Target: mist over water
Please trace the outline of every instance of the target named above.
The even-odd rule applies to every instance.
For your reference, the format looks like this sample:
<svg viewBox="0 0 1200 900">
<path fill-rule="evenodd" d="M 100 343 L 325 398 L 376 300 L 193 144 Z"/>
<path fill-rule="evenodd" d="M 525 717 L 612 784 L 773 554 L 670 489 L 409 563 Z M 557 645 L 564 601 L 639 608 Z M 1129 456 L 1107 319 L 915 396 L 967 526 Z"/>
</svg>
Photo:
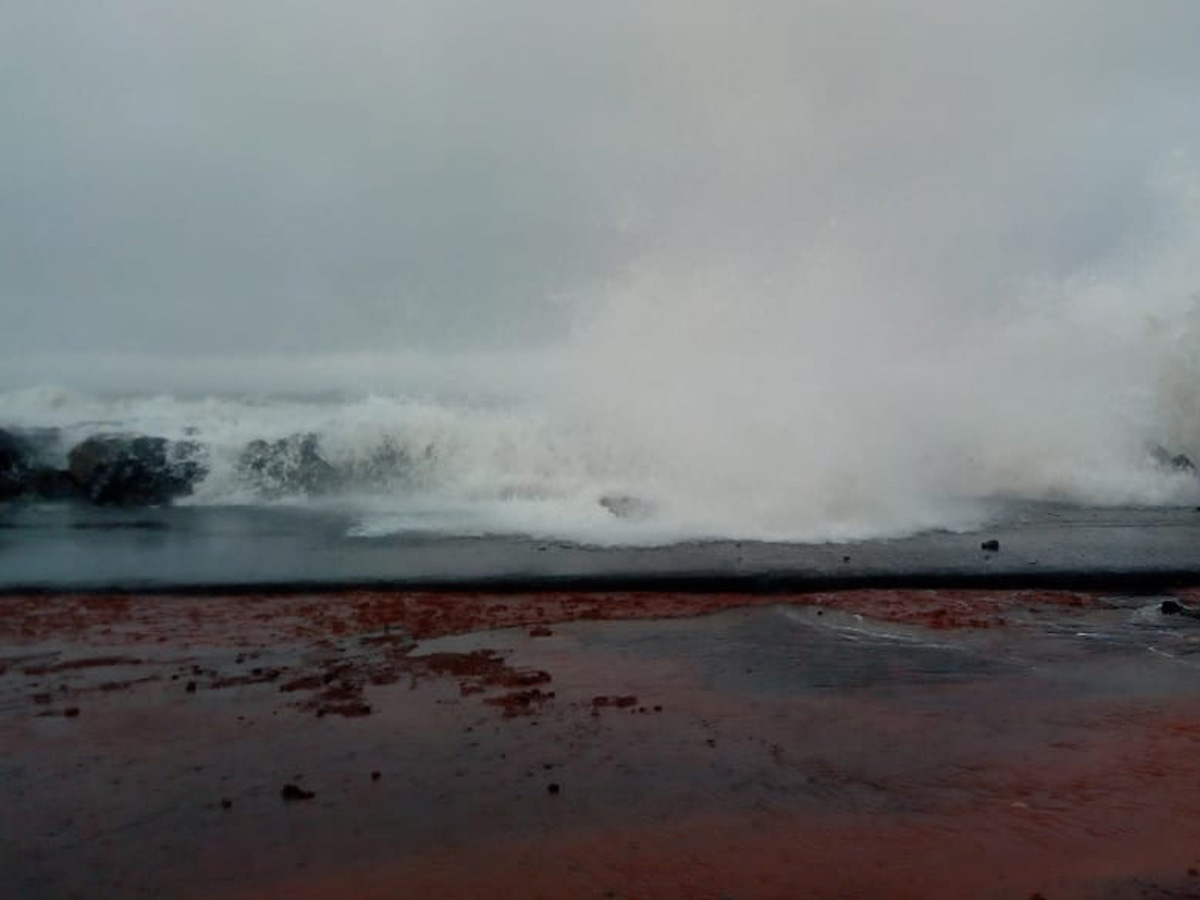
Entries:
<svg viewBox="0 0 1200 900">
<path fill-rule="evenodd" d="M 1195 155 L 1200 138 L 1200 8 L 1176 2 L 801 2 L 425 3 L 212 2 L 193 6 L 102 0 L 81 10 L 0 2 L 0 49 L 11 76 L 0 80 L 4 180 L 0 185 L 0 424 L 54 425 L 78 436 L 111 426 L 181 437 L 190 428 L 213 447 L 214 468 L 193 502 L 253 502 L 236 477 L 236 456 L 248 440 L 314 431 L 332 462 L 350 468 L 393 444 L 420 465 L 357 496 L 364 534 L 416 528 L 522 531 L 604 541 L 657 541 L 699 536 L 843 539 L 976 524 L 997 496 L 1108 504 L 1195 503 L 1196 479 L 1154 465 L 1148 443 L 1200 457 L 1200 175 Z M 612 494 L 644 498 L 653 512 L 639 521 L 616 520 L 597 501 Z"/>
</svg>

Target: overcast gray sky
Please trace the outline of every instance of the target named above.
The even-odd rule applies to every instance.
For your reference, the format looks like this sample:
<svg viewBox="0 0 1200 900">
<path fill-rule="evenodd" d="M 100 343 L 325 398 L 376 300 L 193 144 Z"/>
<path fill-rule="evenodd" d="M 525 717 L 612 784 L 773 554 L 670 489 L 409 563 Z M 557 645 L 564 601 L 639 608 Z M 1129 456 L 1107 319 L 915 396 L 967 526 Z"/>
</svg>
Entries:
<svg viewBox="0 0 1200 900">
<path fill-rule="evenodd" d="M 1190 152 L 1200 134 L 1200 5 L 1189 0 L 756 0 L 506 0 L 86 0 L 0 0 L 0 352 L 143 351 L 196 354 L 486 345 L 542 340 L 566 329 L 572 302 L 649 256 L 733 257 L 768 268 L 829 235 L 831 226 L 887 279 L 909 282 L 939 316 L 995 306 L 1011 277 L 1070 275 L 1168 227 L 1148 179 L 1172 152 Z"/>
</svg>

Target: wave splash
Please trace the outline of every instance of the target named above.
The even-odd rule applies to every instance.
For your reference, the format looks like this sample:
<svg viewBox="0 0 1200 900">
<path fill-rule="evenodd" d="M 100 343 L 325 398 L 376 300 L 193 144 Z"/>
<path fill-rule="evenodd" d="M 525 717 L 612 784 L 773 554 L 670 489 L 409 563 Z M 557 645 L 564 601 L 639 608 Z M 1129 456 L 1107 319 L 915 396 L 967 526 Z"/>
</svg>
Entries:
<svg viewBox="0 0 1200 900">
<path fill-rule="evenodd" d="M 244 14 L 163 19 L 158 36 L 181 53 L 128 53 L 124 30 L 86 29 L 107 40 L 30 54 L 26 64 L 52 89 L 30 95 L 48 152 L 18 151 L 24 208 L 3 296 L 15 306 L 0 334 L 0 385 L 87 384 L 94 395 L 34 387 L 0 395 L 0 426 L 55 429 L 60 453 L 91 434 L 125 431 L 200 443 L 209 468 L 187 503 L 345 503 L 360 512 L 359 533 L 504 531 L 633 543 L 705 537 L 846 540 L 976 525 L 998 498 L 1108 505 L 1197 503 L 1197 479 L 1160 461 L 1182 453 L 1200 460 L 1200 197 L 1196 33 L 1198 6 L 1160 0 L 829 2 L 556 4 L 520 2 L 464 12 L 454 4 L 371 4 L 371 15 L 347 16 L 309 7 L 277 16 L 267 0 L 256 4 L 271 28 L 246 29 Z M 98 90 L 153 84 L 159 106 L 115 94 L 81 116 L 68 109 L 80 58 Z M 176 59 L 209 60 L 211 102 L 198 105 L 191 77 L 175 83 Z M 312 67 L 312 36 L 329 34 L 329 61 Z M 171 63 L 158 79 L 135 67 L 153 57 Z M 102 129 L 94 108 L 130 115 Z M 396 35 L 411 36 L 415 51 L 396 53 Z"/>
</svg>

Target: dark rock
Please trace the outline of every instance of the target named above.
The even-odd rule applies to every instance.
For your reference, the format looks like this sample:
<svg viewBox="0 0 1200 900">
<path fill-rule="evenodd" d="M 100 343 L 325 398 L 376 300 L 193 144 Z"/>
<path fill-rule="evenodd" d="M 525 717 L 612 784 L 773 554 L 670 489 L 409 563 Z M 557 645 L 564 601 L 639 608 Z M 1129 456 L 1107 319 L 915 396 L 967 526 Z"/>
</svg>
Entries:
<svg viewBox="0 0 1200 900">
<path fill-rule="evenodd" d="M 281 796 L 284 801 L 298 801 L 311 799 L 315 797 L 315 793 L 304 789 L 294 784 L 288 783 L 281 790 Z"/>
<path fill-rule="evenodd" d="M 1160 608 L 1160 612 L 1165 615 L 1178 615 L 1191 618 L 1196 618 L 1200 619 L 1200 610 L 1185 605 L 1174 600 L 1166 600 L 1161 603 Z"/>
<path fill-rule="evenodd" d="M 160 437 L 113 435 L 96 435 L 84 441 L 71 450 L 68 459 L 68 473 L 87 498 L 98 504 L 135 506 L 167 504 L 177 497 L 189 495 L 196 484 L 208 471 L 201 446 L 191 441 L 174 442 Z"/>
<path fill-rule="evenodd" d="M 338 487 L 339 479 L 334 467 L 320 455 L 318 436 L 310 434 L 296 435 L 274 441 L 256 440 L 247 445 L 238 462 L 238 471 L 243 480 L 252 486 L 265 497 L 274 498 L 290 494 L 315 494 L 326 493 Z"/>
<path fill-rule="evenodd" d="M 1176 471 L 1196 473 L 1196 467 L 1189 457 L 1184 453 L 1172 454 L 1160 444 L 1151 444 L 1148 449 L 1151 458 L 1159 467 Z"/>
<path fill-rule="evenodd" d="M 10 499 L 21 496 L 29 492 L 31 487 L 30 482 L 36 469 L 27 443 L 11 432 L 0 428 L 0 500 Z"/>
<path fill-rule="evenodd" d="M 413 477 L 413 467 L 407 451 L 390 438 L 386 438 L 367 453 L 352 462 L 341 475 L 346 482 L 357 487 L 374 487 L 394 485 L 406 482 Z"/>
<path fill-rule="evenodd" d="M 29 459 L 23 443 L 12 433 L 0 428 L 0 500 L 5 500 L 21 496 L 26 490 L 30 473 Z"/>
<path fill-rule="evenodd" d="M 80 496 L 79 488 L 65 471 L 56 468 L 48 462 L 54 454 L 54 445 L 58 438 L 58 432 L 52 428 L 18 432 L 0 429 L 0 500 L 23 498 L 56 500 L 76 498 Z"/>
<path fill-rule="evenodd" d="M 652 504 L 642 499 L 630 495 L 616 494 L 602 496 L 599 500 L 599 505 L 606 509 L 614 516 L 621 519 L 647 519 L 653 514 L 654 508 Z"/>
<path fill-rule="evenodd" d="M 232 808 L 233 802 L 229 799 L 225 798 L 220 801 L 221 809 L 228 810 Z"/>
<path fill-rule="evenodd" d="M 558 795 L 561 791 L 561 786 L 556 783 L 550 783 L 547 787 L 548 793 L 552 795 Z"/>
<path fill-rule="evenodd" d="M 981 543 L 981 549 L 990 552 L 998 552 L 1000 549 L 1000 544 L 998 540 L 994 539 L 990 539 Z"/>
<path fill-rule="evenodd" d="M 47 500 L 68 500 L 83 499 L 85 495 L 82 489 L 74 480 L 67 471 L 46 467 L 35 469 L 30 479 L 30 493 L 37 498 Z"/>
</svg>

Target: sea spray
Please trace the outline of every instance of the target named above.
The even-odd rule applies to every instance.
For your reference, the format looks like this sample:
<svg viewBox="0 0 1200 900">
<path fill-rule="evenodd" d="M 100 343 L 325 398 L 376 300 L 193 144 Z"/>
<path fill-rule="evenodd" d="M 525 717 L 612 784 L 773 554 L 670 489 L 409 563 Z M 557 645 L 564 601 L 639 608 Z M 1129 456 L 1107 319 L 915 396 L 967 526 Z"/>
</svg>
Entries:
<svg viewBox="0 0 1200 900">
<path fill-rule="evenodd" d="M 353 12 L 264 0 L 161 10 L 135 0 L 112 0 L 66 19 L 51 7 L 10 10 L 13 89 L 0 94 L 18 139 L 0 146 L 7 258 L 0 272 L 0 425 L 57 428 L 62 451 L 93 433 L 125 431 L 205 442 L 212 468 L 187 503 L 343 503 L 361 511 L 360 531 L 509 531 L 631 543 L 713 536 L 827 540 L 976 525 L 1003 499 L 1105 504 L 1194 504 L 1197 480 L 1159 462 L 1155 447 L 1200 458 L 1196 292 L 1200 289 L 1195 36 L 1200 8 L 1172 2 L 827 2 L 554 4 L 535 0 L 496 5 L 364 2 Z M 307 447 L 336 473 L 316 490 L 262 490 L 244 461 L 252 442 Z"/>
</svg>

